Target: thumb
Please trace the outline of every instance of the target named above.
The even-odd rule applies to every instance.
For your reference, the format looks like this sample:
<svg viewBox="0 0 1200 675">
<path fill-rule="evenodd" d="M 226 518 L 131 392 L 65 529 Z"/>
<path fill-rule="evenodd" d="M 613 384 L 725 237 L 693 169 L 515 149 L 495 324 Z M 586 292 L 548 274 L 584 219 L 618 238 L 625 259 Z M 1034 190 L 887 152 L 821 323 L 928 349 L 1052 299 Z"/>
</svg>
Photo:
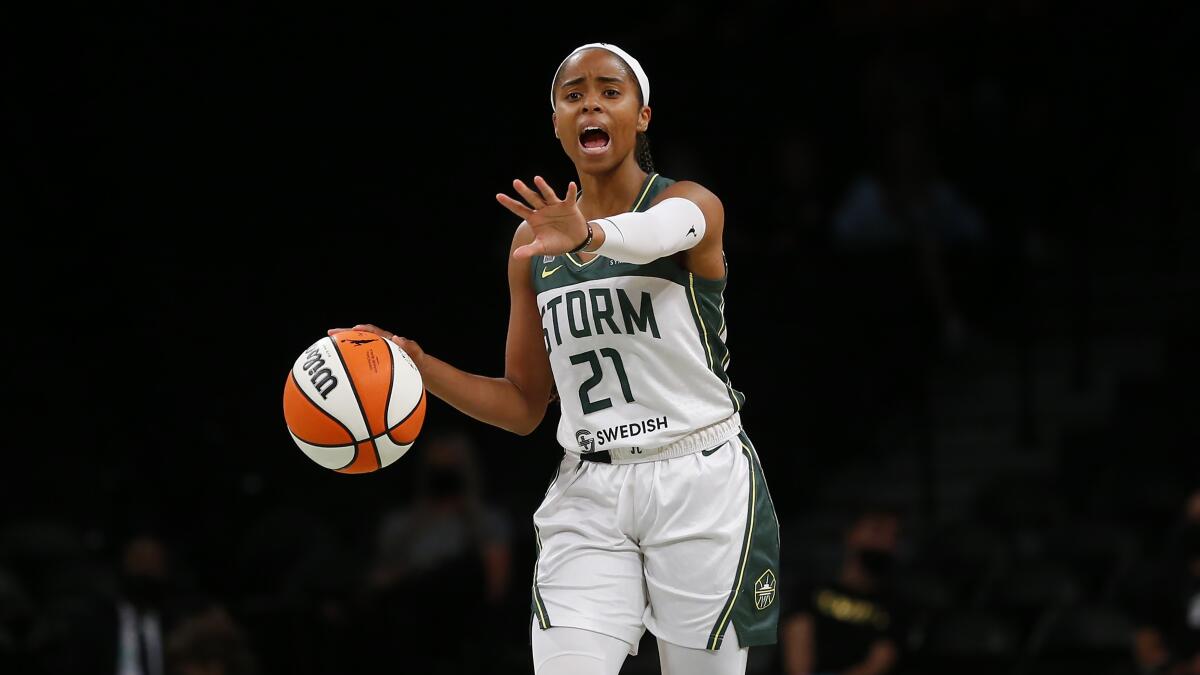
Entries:
<svg viewBox="0 0 1200 675">
<path fill-rule="evenodd" d="M 545 246 L 538 238 L 532 242 L 517 248 L 513 251 L 513 257 L 517 259 L 527 259 L 544 254 Z"/>
</svg>

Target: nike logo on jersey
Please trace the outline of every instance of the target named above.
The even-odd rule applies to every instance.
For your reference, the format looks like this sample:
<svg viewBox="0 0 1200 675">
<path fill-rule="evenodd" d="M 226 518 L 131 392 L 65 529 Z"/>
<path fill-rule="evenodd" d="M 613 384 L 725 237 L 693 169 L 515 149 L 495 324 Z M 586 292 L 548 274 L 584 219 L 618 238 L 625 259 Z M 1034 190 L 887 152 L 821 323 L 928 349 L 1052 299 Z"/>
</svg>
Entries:
<svg viewBox="0 0 1200 675">
<path fill-rule="evenodd" d="M 697 236 L 694 225 L 692 226 L 688 232 L 684 235 L 686 236 L 688 235 Z"/>
<path fill-rule="evenodd" d="M 545 279 L 546 278 L 552 275 L 557 271 L 563 267 L 563 265 L 560 265 L 552 269 L 548 269 L 544 268 L 541 273 L 541 278 Z"/>
<path fill-rule="evenodd" d="M 722 448 L 724 444 L 716 447 L 708 450 L 701 451 L 702 456 L 709 456 L 713 454 Z"/>
</svg>

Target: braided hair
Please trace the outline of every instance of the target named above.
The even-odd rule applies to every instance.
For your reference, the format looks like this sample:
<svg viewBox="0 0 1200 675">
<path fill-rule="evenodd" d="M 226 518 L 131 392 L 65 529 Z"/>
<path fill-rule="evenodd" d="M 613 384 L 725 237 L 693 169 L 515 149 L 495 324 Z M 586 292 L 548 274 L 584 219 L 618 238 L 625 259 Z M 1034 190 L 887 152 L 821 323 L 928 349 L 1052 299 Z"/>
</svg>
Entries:
<svg viewBox="0 0 1200 675">
<path fill-rule="evenodd" d="M 635 156 L 637 163 L 642 170 L 649 174 L 655 173 L 654 163 L 651 153 L 649 140 L 646 132 L 638 131 L 636 138 Z"/>
</svg>

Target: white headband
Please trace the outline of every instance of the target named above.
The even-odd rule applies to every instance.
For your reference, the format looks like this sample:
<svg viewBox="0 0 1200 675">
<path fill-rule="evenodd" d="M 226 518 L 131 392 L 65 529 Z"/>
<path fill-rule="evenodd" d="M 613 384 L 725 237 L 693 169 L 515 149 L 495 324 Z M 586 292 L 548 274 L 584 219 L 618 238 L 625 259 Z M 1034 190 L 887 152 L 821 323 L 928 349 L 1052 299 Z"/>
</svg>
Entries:
<svg viewBox="0 0 1200 675">
<path fill-rule="evenodd" d="M 649 104 L 649 83 L 648 78 L 638 61 L 622 49 L 612 44 L 604 43 L 589 43 L 575 49 L 565 58 L 556 70 L 552 79 L 551 100 L 552 110 L 556 108 L 556 99 L 554 89 L 554 85 L 563 66 L 573 56 L 580 51 L 591 48 L 598 48 L 606 50 L 614 54 L 623 60 L 633 72 L 637 80 L 641 90 L 643 106 Z"/>
</svg>

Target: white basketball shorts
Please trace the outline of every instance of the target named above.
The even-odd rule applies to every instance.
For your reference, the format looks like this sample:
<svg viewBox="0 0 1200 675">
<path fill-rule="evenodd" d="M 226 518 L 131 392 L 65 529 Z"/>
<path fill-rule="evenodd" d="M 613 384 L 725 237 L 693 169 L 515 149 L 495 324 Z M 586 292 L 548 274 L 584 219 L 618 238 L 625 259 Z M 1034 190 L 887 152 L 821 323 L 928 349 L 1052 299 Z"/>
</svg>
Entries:
<svg viewBox="0 0 1200 675">
<path fill-rule="evenodd" d="M 746 434 L 741 433 L 716 447 L 675 458 L 631 464 L 603 464 L 565 455 L 534 519 L 539 550 L 531 593 L 535 627 L 566 626 L 596 631 L 629 642 L 633 654 L 647 627 L 656 637 L 683 647 L 718 650 L 732 621 L 741 647 L 775 643 L 778 619 L 779 532 L 777 519 L 758 458 Z"/>
</svg>

